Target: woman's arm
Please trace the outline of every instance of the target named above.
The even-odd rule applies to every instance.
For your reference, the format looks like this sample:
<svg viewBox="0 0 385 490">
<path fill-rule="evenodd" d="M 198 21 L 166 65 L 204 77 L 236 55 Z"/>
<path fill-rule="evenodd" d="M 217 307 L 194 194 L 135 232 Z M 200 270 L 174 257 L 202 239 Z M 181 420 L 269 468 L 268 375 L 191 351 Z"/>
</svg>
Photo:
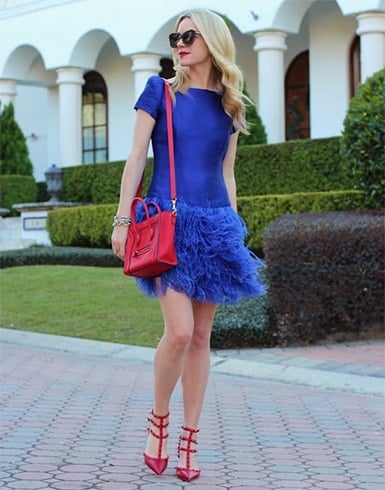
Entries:
<svg viewBox="0 0 385 490">
<path fill-rule="evenodd" d="M 145 168 L 147 161 L 148 150 L 152 132 L 156 121 L 145 111 L 138 109 L 137 111 L 132 148 L 125 165 L 122 176 L 121 182 L 119 203 L 116 215 L 120 217 L 124 216 L 127 217 L 130 215 L 130 209 L 132 200 L 135 196 Z M 125 247 L 128 229 L 127 226 L 120 225 L 114 227 L 111 239 L 112 247 L 113 251 L 119 258 L 124 259 Z"/>
<path fill-rule="evenodd" d="M 153 128 L 155 124 L 155 120 L 145 111 L 138 109 L 137 111 L 133 142 L 131 151 L 127 159 L 122 175 L 120 193 L 120 198 L 117 215 L 122 216 L 128 216 L 130 211 L 131 202 L 135 195 L 147 162 L 148 149 Z"/>
<path fill-rule="evenodd" d="M 232 207 L 236 212 L 237 210 L 236 189 L 236 185 L 234 173 L 234 168 L 238 137 L 239 133 L 238 131 L 231 135 L 228 148 L 224 159 L 223 166 L 223 174 L 225 183 L 230 201 Z"/>
</svg>

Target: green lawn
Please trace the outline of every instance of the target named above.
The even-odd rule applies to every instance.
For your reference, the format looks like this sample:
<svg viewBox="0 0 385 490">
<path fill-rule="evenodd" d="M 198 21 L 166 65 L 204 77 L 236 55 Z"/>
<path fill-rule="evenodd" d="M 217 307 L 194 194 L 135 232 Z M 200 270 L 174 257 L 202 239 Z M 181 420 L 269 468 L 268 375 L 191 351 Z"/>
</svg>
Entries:
<svg viewBox="0 0 385 490">
<path fill-rule="evenodd" d="M 140 293 L 133 278 L 125 277 L 120 268 L 111 268 L 72 266 L 50 266 L 31 266 L 8 268 L 0 271 L 0 279 L 1 283 L 0 296 L 1 311 L 0 326 L 10 328 L 77 337 L 152 347 L 155 347 L 162 333 L 162 317 L 157 299 L 150 300 Z"/>
</svg>

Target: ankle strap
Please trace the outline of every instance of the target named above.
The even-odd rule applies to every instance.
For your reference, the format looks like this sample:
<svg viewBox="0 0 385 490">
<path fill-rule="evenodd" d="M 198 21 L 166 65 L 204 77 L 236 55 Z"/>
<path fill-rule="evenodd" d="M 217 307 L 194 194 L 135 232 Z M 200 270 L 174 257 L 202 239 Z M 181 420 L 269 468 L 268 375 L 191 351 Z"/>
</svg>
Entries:
<svg viewBox="0 0 385 490">
<path fill-rule="evenodd" d="M 198 429 L 193 429 L 186 426 L 182 426 L 181 429 L 186 431 L 190 432 L 190 434 L 198 433 L 201 430 L 197 428 Z"/>
<path fill-rule="evenodd" d="M 160 415 L 155 414 L 155 413 L 152 408 L 149 414 L 160 420 L 161 421 L 169 417 L 169 412 L 165 415 L 162 416 Z"/>
<path fill-rule="evenodd" d="M 151 410 L 150 414 L 147 419 L 150 423 L 161 431 L 169 426 L 169 422 L 165 423 L 164 424 L 165 419 L 167 419 L 169 415 L 169 412 L 167 415 L 161 416 L 156 415 L 156 414 Z M 160 423 L 156 423 L 158 422 L 154 420 L 154 418 L 158 419 Z M 149 431 L 154 435 L 155 435 L 151 430 L 150 428 Z"/>
</svg>

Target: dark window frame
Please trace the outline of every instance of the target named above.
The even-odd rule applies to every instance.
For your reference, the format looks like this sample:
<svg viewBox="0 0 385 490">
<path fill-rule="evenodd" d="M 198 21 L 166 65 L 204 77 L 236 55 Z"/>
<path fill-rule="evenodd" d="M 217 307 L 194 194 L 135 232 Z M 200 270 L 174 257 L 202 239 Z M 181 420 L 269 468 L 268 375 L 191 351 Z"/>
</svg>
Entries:
<svg viewBox="0 0 385 490">
<path fill-rule="evenodd" d="M 97 71 L 89 71 L 84 76 L 85 83 L 82 88 L 82 160 L 83 164 L 87 164 L 107 162 L 109 157 L 108 128 L 108 96 L 107 87 L 103 78 Z M 91 124 L 85 124 L 84 113 L 86 106 L 91 106 Z M 104 106 L 104 117 L 102 122 L 97 121 L 97 108 L 98 104 Z M 91 145 L 85 149 L 85 139 L 87 133 L 91 135 Z M 104 136 L 104 144 L 98 144 L 98 133 L 101 129 Z M 99 157 L 100 153 L 104 154 L 103 158 Z"/>
<path fill-rule="evenodd" d="M 349 58 L 349 73 L 350 95 L 351 98 L 355 96 L 357 92 L 360 83 L 361 71 L 361 57 L 360 42 L 360 38 L 357 34 L 353 40 L 350 47 Z"/>
</svg>

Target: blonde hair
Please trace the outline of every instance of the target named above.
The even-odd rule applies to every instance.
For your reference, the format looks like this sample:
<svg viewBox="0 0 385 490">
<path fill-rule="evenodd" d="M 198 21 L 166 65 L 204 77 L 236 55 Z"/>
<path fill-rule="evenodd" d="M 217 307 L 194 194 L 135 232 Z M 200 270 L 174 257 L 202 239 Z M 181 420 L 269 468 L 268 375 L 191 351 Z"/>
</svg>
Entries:
<svg viewBox="0 0 385 490">
<path fill-rule="evenodd" d="M 175 30 L 177 30 L 182 20 L 186 18 L 191 19 L 198 29 L 207 45 L 212 57 L 212 61 L 214 72 L 214 82 L 223 93 L 222 104 L 225 111 L 232 119 L 235 128 L 247 133 L 247 125 L 245 117 L 245 98 L 242 92 L 243 84 L 243 76 L 235 61 L 236 52 L 234 42 L 230 31 L 223 18 L 211 11 L 204 9 L 194 9 L 180 15 L 175 24 Z M 172 88 L 174 92 L 184 92 L 188 89 L 189 83 L 189 79 L 188 68 L 182 67 L 179 63 L 174 50 L 173 56 L 176 75 Z"/>
</svg>

